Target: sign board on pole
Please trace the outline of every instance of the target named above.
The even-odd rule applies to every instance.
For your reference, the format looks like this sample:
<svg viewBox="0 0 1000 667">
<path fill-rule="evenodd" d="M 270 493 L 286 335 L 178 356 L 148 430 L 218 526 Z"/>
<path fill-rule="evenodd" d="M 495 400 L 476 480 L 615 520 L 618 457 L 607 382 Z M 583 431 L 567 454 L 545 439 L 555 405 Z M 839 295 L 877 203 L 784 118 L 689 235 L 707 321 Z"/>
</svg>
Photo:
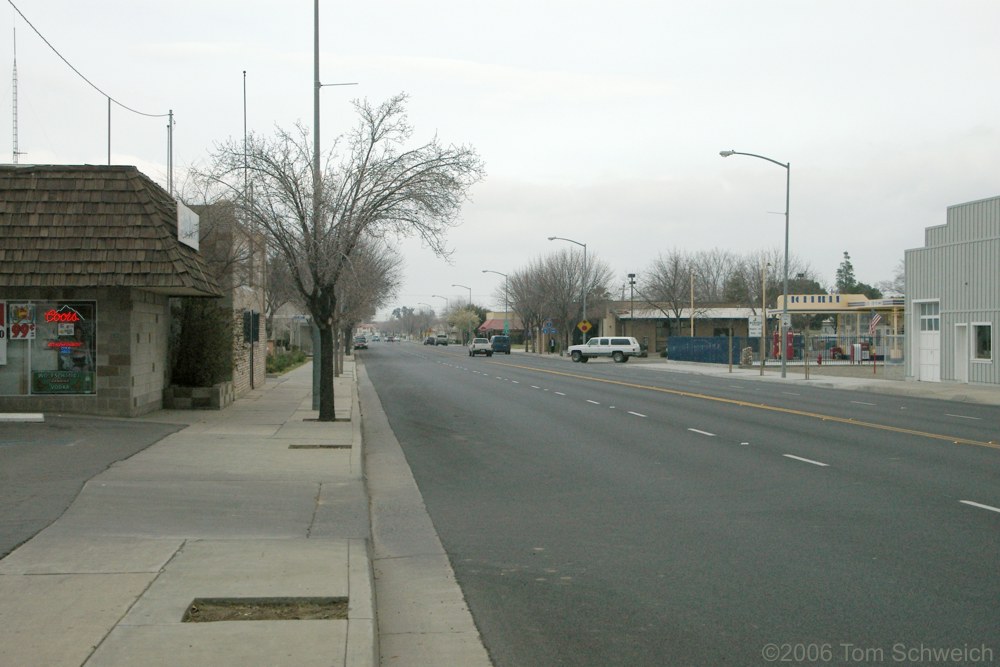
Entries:
<svg viewBox="0 0 1000 667">
<path fill-rule="evenodd" d="M 591 322 L 584 320 L 578 323 L 577 327 L 582 333 L 586 334 L 592 327 Z"/>
<path fill-rule="evenodd" d="M 759 338 L 763 333 L 763 321 L 761 316 L 757 315 L 753 315 L 748 318 L 748 337 L 753 338 Z"/>
</svg>

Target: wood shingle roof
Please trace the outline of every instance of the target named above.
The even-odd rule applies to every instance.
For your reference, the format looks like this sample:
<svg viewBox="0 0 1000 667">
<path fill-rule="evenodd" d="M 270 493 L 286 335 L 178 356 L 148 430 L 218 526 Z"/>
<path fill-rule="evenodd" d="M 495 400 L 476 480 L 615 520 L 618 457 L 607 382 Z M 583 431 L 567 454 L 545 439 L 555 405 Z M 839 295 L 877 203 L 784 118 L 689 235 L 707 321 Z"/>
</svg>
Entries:
<svg viewBox="0 0 1000 667">
<path fill-rule="evenodd" d="M 171 196 L 133 166 L 57 165 L 0 165 L 0 287 L 131 287 L 174 296 L 222 296 L 216 281 L 196 250 L 177 241 L 177 204 Z"/>
</svg>

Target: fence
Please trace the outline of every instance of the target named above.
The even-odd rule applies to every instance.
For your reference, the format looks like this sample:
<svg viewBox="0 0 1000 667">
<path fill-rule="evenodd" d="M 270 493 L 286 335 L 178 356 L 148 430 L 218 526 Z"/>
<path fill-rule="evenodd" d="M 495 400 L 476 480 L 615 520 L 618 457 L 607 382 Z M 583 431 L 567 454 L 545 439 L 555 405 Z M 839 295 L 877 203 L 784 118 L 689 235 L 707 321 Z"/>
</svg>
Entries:
<svg viewBox="0 0 1000 667">
<path fill-rule="evenodd" d="M 793 333 L 787 350 L 789 363 L 816 363 L 822 365 L 852 365 L 870 363 L 902 364 L 904 360 L 904 337 L 900 335 L 881 335 L 877 332 L 875 336 L 835 335 L 815 335 L 807 333 Z M 740 363 L 742 351 L 749 348 L 755 365 L 760 363 L 760 339 L 736 336 L 698 337 L 670 336 L 667 340 L 667 357 L 674 360 L 726 364 L 730 362 L 730 348 L 732 352 L 731 360 L 735 364 Z M 768 363 L 779 361 L 781 352 L 777 339 L 766 340 L 765 353 Z"/>
</svg>

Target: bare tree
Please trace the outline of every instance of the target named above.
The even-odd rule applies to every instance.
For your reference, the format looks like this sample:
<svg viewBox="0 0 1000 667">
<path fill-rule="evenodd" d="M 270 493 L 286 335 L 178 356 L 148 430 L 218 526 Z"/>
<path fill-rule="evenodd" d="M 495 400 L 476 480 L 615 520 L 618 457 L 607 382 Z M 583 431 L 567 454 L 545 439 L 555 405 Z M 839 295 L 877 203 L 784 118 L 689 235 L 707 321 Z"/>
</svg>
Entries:
<svg viewBox="0 0 1000 667">
<path fill-rule="evenodd" d="M 540 258 L 530 261 L 528 267 L 516 271 L 510 274 L 508 284 L 509 294 L 508 299 L 513 310 L 520 318 L 526 335 L 533 331 L 532 339 L 537 339 L 537 334 L 543 322 L 548 318 L 554 317 L 556 313 L 550 312 L 548 297 L 542 286 L 542 277 L 544 273 L 544 263 Z M 540 352 L 536 344 L 535 351 Z"/>
<path fill-rule="evenodd" d="M 647 303 L 655 307 L 669 317 L 674 317 L 676 330 L 680 329 L 683 309 L 689 306 L 693 271 L 693 262 L 690 255 L 677 249 L 672 249 L 665 255 L 661 253 L 644 272 L 645 279 L 642 294 Z"/>
<path fill-rule="evenodd" d="M 876 287 L 882 292 L 887 295 L 901 295 L 905 294 L 905 262 L 901 258 L 896 265 L 894 270 L 892 279 L 880 281 L 876 283 Z"/>
<path fill-rule="evenodd" d="M 473 148 L 441 144 L 436 137 L 415 149 L 404 148 L 413 133 L 405 115 L 405 95 L 398 95 L 375 107 L 366 101 L 354 103 L 361 122 L 348 136 L 343 154 L 338 152 L 339 143 L 325 156 L 322 183 L 314 183 L 309 133 L 300 124 L 293 133 L 278 129 L 272 139 L 252 134 L 245 142 L 231 140 L 216 149 L 210 179 L 236 193 L 253 192 L 253 197 L 242 197 L 247 219 L 265 232 L 271 245 L 285 260 L 292 272 L 291 279 L 320 332 L 320 421 L 334 421 L 333 365 L 338 309 L 338 289 L 354 253 L 364 238 L 419 236 L 434 253 L 446 256 L 445 234 L 454 225 L 469 188 L 483 177 L 483 166 Z M 319 187 L 319 205 L 314 216 L 313 197 Z M 251 187 L 244 187 L 244 174 Z"/>
<path fill-rule="evenodd" d="M 719 304 L 725 301 L 725 289 L 739 262 L 739 257 L 733 252 L 716 248 L 708 251 L 701 251 L 691 255 L 691 268 L 695 276 L 696 299 L 698 303 L 707 304 Z"/>
<path fill-rule="evenodd" d="M 295 304 L 301 308 L 301 296 L 295 288 L 290 267 L 281 255 L 273 253 L 267 262 L 266 271 L 265 309 L 266 327 L 269 338 L 274 336 L 274 315 L 284 304 Z"/>
<path fill-rule="evenodd" d="M 377 240 L 363 239 L 349 259 L 349 270 L 342 278 L 338 287 L 338 317 L 343 345 L 338 347 L 340 352 L 346 352 L 352 345 L 352 333 L 357 324 L 372 317 L 398 289 L 402 281 L 401 259 L 396 249 Z M 337 371 L 342 370 L 342 354 L 337 354 Z"/>
</svg>

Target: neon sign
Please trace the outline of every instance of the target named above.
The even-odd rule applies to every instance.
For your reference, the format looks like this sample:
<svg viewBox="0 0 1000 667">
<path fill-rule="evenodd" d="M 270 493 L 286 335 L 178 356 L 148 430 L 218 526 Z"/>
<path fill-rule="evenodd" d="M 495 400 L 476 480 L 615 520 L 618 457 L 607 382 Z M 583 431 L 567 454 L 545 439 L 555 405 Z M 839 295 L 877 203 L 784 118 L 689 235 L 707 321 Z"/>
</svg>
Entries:
<svg viewBox="0 0 1000 667">
<path fill-rule="evenodd" d="M 47 347 L 52 348 L 79 348 L 84 346 L 84 342 L 80 341 L 48 341 Z"/>
<path fill-rule="evenodd" d="M 50 323 L 55 322 L 77 322 L 82 321 L 82 319 L 77 311 L 71 309 L 59 311 L 52 309 L 45 312 L 45 321 Z"/>
</svg>

